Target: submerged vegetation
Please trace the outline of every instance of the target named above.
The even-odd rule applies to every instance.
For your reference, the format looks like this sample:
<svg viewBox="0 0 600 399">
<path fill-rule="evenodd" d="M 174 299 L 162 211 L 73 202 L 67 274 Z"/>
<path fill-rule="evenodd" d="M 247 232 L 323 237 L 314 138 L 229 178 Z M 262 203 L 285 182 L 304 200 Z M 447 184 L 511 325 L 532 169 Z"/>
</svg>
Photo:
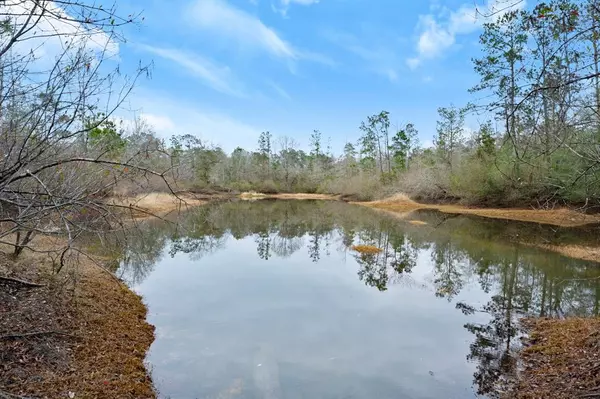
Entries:
<svg viewBox="0 0 600 399">
<path fill-rule="evenodd" d="M 375 246 L 369 245 L 355 245 L 351 247 L 351 249 L 359 253 L 364 254 L 377 254 L 384 251 L 382 249 Z"/>
</svg>

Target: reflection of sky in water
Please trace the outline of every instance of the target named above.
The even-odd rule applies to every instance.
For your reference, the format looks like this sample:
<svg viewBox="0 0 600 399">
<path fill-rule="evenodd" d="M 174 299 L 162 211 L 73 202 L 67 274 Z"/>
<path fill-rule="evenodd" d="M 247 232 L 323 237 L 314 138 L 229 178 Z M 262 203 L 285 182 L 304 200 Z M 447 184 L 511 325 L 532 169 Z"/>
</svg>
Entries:
<svg viewBox="0 0 600 399">
<path fill-rule="evenodd" d="M 510 356 L 519 343 L 515 320 L 525 311 L 535 315 L 591 315 L 600 303 L 600 281 L 589 279 L 600 274 L 595 265 L 528 248 L 520 248 L 502 240 L 516 228 L 510 224 L 453 217 L 440 223 L 440 214 L 423 214 L 430 227 L 415 227 L 363 208 L 340 203 L 274 202 L 228 203 L 198 208 L 183 219 L 176 232 L 186 231 L 190 234 L 172 242 L 175 232 L 166 225 L 150 225 L 140 240 L 132 236 L 120 270 L 149 305 L 149 321 L 156 326 L 156 338 L 148 357 L 155 383 L 164 398 L 393 398 L 397 399 L 474 398 L 477 391 L 490 395 L 504 376 L 511 373 L 516 361 Z M 372 244 L 385 249 L 381 254 L 358 256 L 348 248 L 353 244 Z"/>
<path fill-rule="evenodd" d="M 467 319 L 485 322 L 487 317 L 480 315 L 466 316 L 454 309 L 454 304 L 434 296 L 428 276 L 432 270 L 425 252 L 410 277 L 414 281 L 409 284 L 397 283 L 384 292 L 366 286 L 357 279 L 358 266 L 353 257 L 333 250 L 317 263 L 312 263 L 305 248 L 284 259 L 275 257 L 266 262 L 258 257 L 254 237 L 238 240 L 228 239 L 226 249 L 192 262 L 187 255 L 165 256 L 159 265 L 137 289 L 150 305 L 149 321 L 157 327 L 157 337 L 149 357 L 156 384 L 161 392 L 174 398 L 217 397 L 238 379 L 243 380 L 241 397 L 270 397 L 256 386 L 254 367 L 272 368 L 265 373 L 279 375 L 280 394 L 286 398 L 466 398 L 475 396 L 471 387 L 474 365 L 464 360 L 473 336 L 462 327 Z M 460 292 L 460 299 L 473 303 L 486 303 L 490 296 L 473 286 Z M 265 344 L 269 349 L 268 364 L 256 363 Z"/>
</svg>

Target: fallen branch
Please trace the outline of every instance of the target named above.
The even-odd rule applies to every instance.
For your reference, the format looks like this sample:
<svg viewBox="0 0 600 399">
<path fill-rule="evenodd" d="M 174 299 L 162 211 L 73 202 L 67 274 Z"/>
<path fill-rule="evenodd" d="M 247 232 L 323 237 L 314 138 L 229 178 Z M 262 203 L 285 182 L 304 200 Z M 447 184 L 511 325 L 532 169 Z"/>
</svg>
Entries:
<svg viewBox="0 0 600 399">
<path fill-rule="evenodd" d="M 33 398 L 17 395 L 15 395 L 5 391 L 0 390 L 0 399 L 31 399 Z"/>
<path fill-rule="evenodd" d="M 18 283 L 29 287 L 36 287 L 34 288 L 44 287 L 45 285 L 35 283 L 18 279 L 8 277 L 0 276 L 0 280 L 2 281 L 6 281 Z"/>
<path fill-rule="evenodd" d="M 70 337 L 77 338 L 77 337 L 71 334 L 61 331 L 40 331 L 38 332 L 9 334 L 0 336 L 0 340 L 19 339 L 23 338 L 27 338 L 36 336 L 51 335 L 61 335 Z"/>
</svg>

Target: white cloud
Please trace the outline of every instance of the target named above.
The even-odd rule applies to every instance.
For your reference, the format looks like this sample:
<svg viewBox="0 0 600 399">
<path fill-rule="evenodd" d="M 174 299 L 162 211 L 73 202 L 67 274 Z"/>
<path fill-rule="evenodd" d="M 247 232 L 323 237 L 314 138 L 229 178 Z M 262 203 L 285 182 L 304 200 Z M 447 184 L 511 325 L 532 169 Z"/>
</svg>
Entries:
<svg viewBox="0 0 600 399">
<path fill-rule="evenodd" d="M 249 149 L 255 148 L 261 130 L 222 112 L 218 111 L 196 104 L 188 103 L 168 96 L 164 93 L 140 89 L 132 95 L 131 101 L 140 109 L 140 117 L 148 122 L 160 138 L 168 139 L 175 134 L 191 134 L 203 140 L 222 147 L 226 151 L 231 151 L 238 146 Z"/>
<path fill-rule="evenodd" d="M 274 30 L 263 23 L 260 19 L 253 15 L 229 4 L 224 0 L 195 0 L 189 10 L 189 17 L 193 28 L 203 30 L 237 45 L 245 50 L 251 49 L 268 54 L 276 58 L 292 62 L 302 59 L 328 65 L 332 64 L 331 59 L 325 56 L 297 49 L 291 44 L 285 40 Z"/>
<path fill-rule="evenodd" d="M 513 10 L 522 8 L 526 5 L 524 0 L 487 0 L 485 4 L 479 7 L 475 4 L 464 4 L 456 10 L 450 10 L 434 5 L 431 10 L 438 12 L 434 14 L 420 15 L 417 27 L 419 33 L 416 45 L 416 51 L 417 55 L 406 60 L 407 65 L 412 69 L 417 68 L 424 60 L 436 58 L 454 45 L 458 36 L 472 33 L 480 29 L 487 20 L 497 18 Z"/>
<path fill-rule="evenodd" d="M 165 136 L 169 134 L 169 132 L 173 133 L 177 131 L 177 127 L 176 123 L 167 116 L 163 115 L 159 115 L 148 113 L 140 113 L 139 118 L 145 121 L 157 132 L 161 132 L 162 135 Z"/>
<path fill-rule="evenodd" d="M 276 57 L 288 59 L 297 59 L 297 54 L 291 45 L 284 40 L 272 29 L 268 27 L 256 17 L 232 6 L 222 0 L 196 0 L 191 9 L 191 15 L 196 28 L 203 29 L 227 38 L 232 41 L 245 46 L 251 46 L 255 48 L 266 52 Z"/>
<path fill-rule="evenodd" d="M 228 67 L 217 65 L 211 61 L 198 55 L 171 48 L 164 48 L 146 45 L 137 45 L 138 48 L 176 63 L 180 66 L 184 68 L 190 73 L 199 78 L 209 87 L 217 91 L 239 97 L 244 97 L 244 93 L 237 88 L 231 85 L 236 80 Z"/>
<path fill-rule="evenodd" d="M 53 59 L 70 48 L 75 49 L 82 47 L 97 54 L 103 53 L 103 57 L 117 58 L 119 51 L 119 43 L 108 33 L 91 25 L 85 25 L 75 21 L 67 12 L 53 1 L 43 1 L 43 7 L 35 8 L 35 3 L 40 3 L 32 0 L 5 0 L 0 2 L 0 19 L 8 18 L 16 29 L 20 29 L 25 23 L 29 28 L 33 25 L 32 21 L 36 21 L 34 28 L 29 30 L 19 40 L 15 47 L 18 52 L 24 53 L 33 52 L 36 58 L 42 58 Z M 27 22 L 29 16 L 33 11 L 33 18 Z M 6 43 L 0 41 L 0 47 Z M 73 7 L 76 11 L 78 7 Z"/>
</svg>

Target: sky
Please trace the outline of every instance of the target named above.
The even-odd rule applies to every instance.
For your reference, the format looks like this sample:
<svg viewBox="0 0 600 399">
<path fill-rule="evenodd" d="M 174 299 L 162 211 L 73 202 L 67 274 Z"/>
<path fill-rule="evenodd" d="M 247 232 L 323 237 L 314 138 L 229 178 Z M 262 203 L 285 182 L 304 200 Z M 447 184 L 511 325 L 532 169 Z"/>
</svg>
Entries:
<svg viewBox="0 0 600 399">
<path fill-rule="evenodd" d="M 276 137 L 286 135 L 294 138 L 301 148 L 307 149 L 311 132 L 317 128 L 338 155 L 346 142 L 355 143 L 360 135 L 359 126 L 366 117 L 384 110 L 389 111 L 392 124 L 414 123 L 419 132 L 420 143 L 431 146 L 436 127 L 437 107 L 453 104 L 460 106 L 477 99 L 466 91 L 478 82 L 471 59 L 480 55 L 478 40 L 485 14 L 504 7 L 501 0 L 243 0 L 128 0 L 119 3 L 120 13 L 143 12 L 143 23 L 125 28 L 126 43 L 119 44 L 119 60 L 124 71 L 133 70 L 139 63 L 152 65 L 151 78 L 142 78 L 128 100 L 129 118 L 132 110 L 152 125 L 159 136 L 166 138 L 174 134 L 193 134 L 230 152 L 238 146 L 251 150 L 256 148 L 260 132 L 268 130 Z M 475 130 L 478 120 L 470 118 L 467 126 Z"/>
</svg>

